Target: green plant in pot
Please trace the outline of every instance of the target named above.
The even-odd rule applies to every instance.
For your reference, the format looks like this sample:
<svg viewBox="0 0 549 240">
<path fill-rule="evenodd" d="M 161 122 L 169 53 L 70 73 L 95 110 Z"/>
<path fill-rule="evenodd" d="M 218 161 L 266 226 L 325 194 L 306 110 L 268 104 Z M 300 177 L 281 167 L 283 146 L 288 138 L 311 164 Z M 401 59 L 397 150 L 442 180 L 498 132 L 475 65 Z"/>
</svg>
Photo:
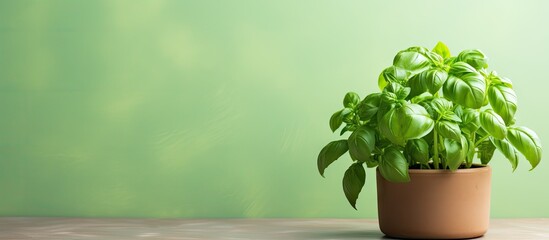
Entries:
<svg viewBox="0 0 549 240">
<path fill-rule="evenodd" d="M 488 69 L 487 58 L 480 50 L 466 50 L 453 57 L 445 44 L 440 42 L 430 51 L 423 47 L 412 47 L 398 52 L 393 61 L 393 65 L 383 70 L 377 80 L 381 92 L 372 93 L 361 99 L 358 94 L 350 92 L 345 95 L 342 109 L 332 115 L 329 122 L 331 130 L 341 135 L 348 133 L 348 138 L 330 142 L 321 150 L 317 160 L 318 169 L 322 177 L 327 166 L 348 152 L 353 162 L 343 175 L 343 191 L 351 206 L 356 209 L 356 202 L 365 182 L 365 167 L 377 169 L 378 210 L 380 229 L 388 236 L 410 238 L 469 238 L 483 235 L 487 230 L 489 221 L 491 169 L 488 165 L 496 149 L 506 157 L 514 171 L 517 167 L 520 155 L 524 156 L 533 170 L 539 163 L 542 156 L 541 142 L 535 132 L 526 127 L 515 125 L 515 114 L 517 110 L 517 98 L 510 80 Z"/>
</svg>

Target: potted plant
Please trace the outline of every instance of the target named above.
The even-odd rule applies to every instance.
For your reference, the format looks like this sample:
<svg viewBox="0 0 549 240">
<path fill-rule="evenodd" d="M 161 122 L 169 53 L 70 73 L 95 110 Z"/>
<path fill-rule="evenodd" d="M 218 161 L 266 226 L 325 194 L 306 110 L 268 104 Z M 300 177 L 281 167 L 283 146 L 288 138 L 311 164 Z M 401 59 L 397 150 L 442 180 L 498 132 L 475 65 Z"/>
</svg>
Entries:
<svg viewBox="0 0 549 240">
<path fill-rule="evenodd" d="M 520 152 L 534 169 L 539 163 L 542 156 L 541 142 L 535 132 L 523 126 L 515 126 L 515 113 L 517 109 L 517 99 L 510 80 L 500 76 L 494 71 L 489 71 L 485 55 L 480 50 L 466 50 L 453 57 L 446 45 L 440 42 L 430 51 L 423 47 L 412 47 L 398 52 L 393 61 L 393 65 L 383 70 L 377 80 L 381 92 L 371 93 L 361 100 L 358 94 L 349 91 L 343 99 L 343 108 L 332 115 L 329 124 L 333 133 L 341 127 L 340 134 L 350 133 L 347 139 L 330 142 L 321 150 L 317 160 L 318 169 L 322 177 L 327 166 L 348 152 L 353 162 L 343 175 L 343 187 L 344 193 L 351 206 L 356 209 L 356 201 L 365 182 L 365 167 L 377 169 L 378 216 L 381 231 L 391 237 L 414 238 L 469 238 L 481 236 L 487 231 L 489 221 L 491 168 L 487 165 L 497 148 L 509 161 L 514 172 L 517 166 Z"/>
</svg>

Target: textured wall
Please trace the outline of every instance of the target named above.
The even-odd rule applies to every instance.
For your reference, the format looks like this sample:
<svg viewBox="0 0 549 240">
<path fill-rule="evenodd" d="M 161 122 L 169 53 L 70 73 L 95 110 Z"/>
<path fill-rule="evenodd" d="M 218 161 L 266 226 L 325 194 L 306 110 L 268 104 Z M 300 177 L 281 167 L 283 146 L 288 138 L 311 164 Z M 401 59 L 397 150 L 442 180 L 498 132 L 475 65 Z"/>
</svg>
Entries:
<svg viewBox="0 0 549 240">
<path fill-rule="evenodd" d="M 343 95 L 350 90 L 364 95 L 377 90 L 376 81 L 379 72 L 390 64 L 396 51 L 415 45 L 431 47 L 442 39 L 455 53 L 466 48 L 479 48 L 488 54 L 490 67 L 513 80 L 519 99 L 518 123 L 536 130 L 543 141 L 549 141 L 549 130 L 546 126 L 549 83 L 546 76 L 549 35 L 547 30 L 549 1 L 455 1 L 451 4 L 434 1 L 99 1 L 0 1 L 0 215 L 77 216 L 216 217 L 376 217 L 374 170 L 367 170 L 367 183 L 355 211 L 347 203 L 341 189 L 341 179 L 350 159 L 341 159 L 327 170 L 325 180 L 316 171 L 316 157 L 321 147 L 338 136 L 330 134 L 328 120 L 331 113 L 339 109 Z M 535 171 L 529 172 L 527 162 L 523 158 L 515 174 L 502 155 L 497 154 L 493 162 L 492 215 L 496 217 L 549 217 L 549 164 L 544 159 Z"/>
</svg>

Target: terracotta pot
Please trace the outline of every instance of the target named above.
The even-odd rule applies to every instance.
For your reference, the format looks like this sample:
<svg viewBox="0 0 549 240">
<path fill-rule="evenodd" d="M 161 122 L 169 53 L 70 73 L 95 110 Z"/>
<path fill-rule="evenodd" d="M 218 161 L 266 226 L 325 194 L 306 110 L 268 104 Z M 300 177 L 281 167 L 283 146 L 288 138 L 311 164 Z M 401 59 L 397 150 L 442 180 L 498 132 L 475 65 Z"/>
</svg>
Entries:
<svg viewBox="0 0 549 240">
<path fill-rule="evenodd" d="M 472 238 L 484 235 L 488 229 L 490 208 L 490 188 L 491 170 L 490 166 L 475 165 L 470 169 L 460 169 L 454 172 L 447 170 L 425 170 L 413 169 L 409 170 L 411 181 L 407 183 L 395 183 L 389 182 L 383 178 L 377 169 L 377 176 L 378 215 L 380 229 L 385 234 L 391 237 L 425 239 L 445 239 Z"/>
</svg>

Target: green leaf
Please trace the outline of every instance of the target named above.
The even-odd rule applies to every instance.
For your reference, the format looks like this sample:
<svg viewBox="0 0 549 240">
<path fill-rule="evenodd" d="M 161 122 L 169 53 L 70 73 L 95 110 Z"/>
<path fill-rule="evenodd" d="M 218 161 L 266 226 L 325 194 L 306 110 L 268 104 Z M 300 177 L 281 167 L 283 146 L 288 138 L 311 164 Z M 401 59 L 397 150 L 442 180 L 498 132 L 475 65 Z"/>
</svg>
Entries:
<svg viewBox="0 0 549 240">
<path fill-rule="evenodd" d="M 423 51 L 419 48 L 409 48 L 409 49 L 401 51 L 396 55 L 393 61 L 393 65 L 400 68 L 404 69 L 412 73 L 412 75 L 419 73 L 429 68 L 431 64 L 430 60 L 426 56 L 419 52 Z M 424 49 L 423 52 L 427 52 Z"/>
<path fill-rule="evenodd" d="M 317 159 L 317 164 L 320 175 L 324 177 L 324 170 L 332 163 L 348 151 L 348 147 L 347 140 L 339 140 L 337 141 L 333 141 L 327 144 L 320 152 Z"/>
<path fill-rule="evenodd" d="M 433 118 L 434 119 L 443 119 L 456 122 L 461 122 L 461 118 L 452 111 L 454 107 L 453 106 L 452 102 L 449 101 L 443 98 L 434 98 L 429 104 L 429 108 L 426 107 L 427 112 L 429 112 Z M 459 112 L 461 108 L 458 107 L 457 109 Z M 421 105 L 425 107 L 425 104 Z"/>
<path fill-rule="evenodd" d="M 491 138 L 491 140 L 494 146 L 508 159 L 511 164 L 511 165 L 514 172 L 518 165 L 518 157 L 516 149 L 505 139 L 501 140 Z"/>
<path fill-rule="evenodd" d="M 481 126 L 476 132 L 476 135 L 477 139 L 480 139 L 481 136 L 485 136 L 490 134 L 489 133 L 485 131 Z"/>
<path fill-rule="evenodd" d="M 448 73 L 442 70 L 436 69 L 429 69 L 411 77 L 407 83 L 407 84 L 411 89 L 410 97 L 416 96 L 428 91 L 432 94 L 435 94 L 441 88 L 448 77 Z"/>
<path fill-rule="evenodd" d="M 343 183 L 343 189 L 346 197 L 352 207 L 356 210 L 356 201 L 365 183 L 365 171 L 363 166 L 361 162 L 356 162 L 351 165 L 346 171 L 344 175 L 342 185 Z"/>
<path fill-rule="evenodd" d="M 355 114 L 353 110 L 354 109 L 348 108 L 344 108 L 341 113 L 341 116 L 344 123 L 351 124 L 355 124 L 355 118 L 354 120 Z"/>
<path fill-rule="evenodd" d="M 454 140 L 458 142 L 462 141 L 461 140 L 461 131 L 457 123 L 443 120 L 439 120 L 435 125 L 435 129 L 437 132 L 439 134 L 445 138 L 453 139 Z"/>
<path fill-rule="evenodd" d="M 421 54 L 425 54 L 424 55 L 430 51 L 427 48 L 418 46 L 412 46 L 414 47 L 410 47 L 405 50 L 400 51 L 403 52 L 403 51 L 412 52 L 417 52 Z"/>
<path fill-rule="evenodd" d="M 414 75 L 414 76 L 410 78 L 407 82 L 407 86 L 410 87 L 411 91 L 409 97 L 412 98 L 426 92 L 428 92 L 428 89 L 425 83 L 424 76 L 423 76 L 425 72 L 422 72 L 422 73 Z"/>
<path fill-rule="evenodd" d="M 424 54 L 431 62 L 434 66 L 439 66 L 444 64 L 444 58 L 437 53 L 429 51 Z"/>
<path fill-rule="evenodd" d="M 429 161 L 429 146 L 427 142 L 422 138 L 418 138 L 420 139 L 412 139 L 408 141 L 407 142 L 405 149 L 405 153 L 409 156 L 413 163 L 414 162 L 418 162 L 422 164 L 427 164 Z"/>
<path fill-rule="evenodd" d="M 410 100 L 413 103 L 421 103 L 427 101 L 429 101 L 433 99 L 433 95 L 431 93 L 427 92 L 423 93 L 414 97 Z"/>
<path fill-rule="evenodd" d="M 429 104 L 431 105 L 433 110 L 436 112 L 435 117 L 437 119 L 439 119 L 439 117 L 443 118 L 447 120 L 453 120 L 451 121 L 461 122 L 461 119 L 452 111 L 453 107 L 453 103 L 443 98 L 436 98 Z"/>
<path fill-rule="evenodd" d="M 473 140 L 472 139 L 468 139 L 468 150 L 465 162 L 466 162 L 466 166 L 469 168 L 472 166 L 475 153 L 476 153 L 475 144 Z"/>
<path fill-rule="evenodd" d="M 407 81 L 411 73 L 405 69 L 398 67 L 394 66 L 390 66 L 382 71 L 378 79 L 378 85 L 381 91 L 382 90 L 390 83 L 393 82 L 399 83 L 403 83 Z"/>
<path fill-rule="evenodd" d="M 542 155 L 542 151 L 541 142 L 539 138 L 535 132 L 525 127 L 509 127 L 508 130 L 507 138 L 512 145 L 520 152 L 524 155 L 531 165 L 532 167 L 530 170 L 534 169 L 539 163 L 541 159 Z"/>
<path fill-rule="evenodd" d="M 379 170 L 382 176 L 387 180 L 393 182 L 406 182 L 410 181 L 408 170 L 408 165 L 407 161 L 404 156 L 397 148 L 390 146 L 385 149 L 379 164 Z"/>
<path fill-rule="evenodd" d="M 488 164 L 492 158 L 496 147 L 493 143 L 493 142 L 489 140 L 485 140 L 478 145 L 478 155 L 480 159 L 482 164 Z"/>
<path fill-rule="evenodd" d="M 458 115 L 461 119 L 460 127 L 462 131 L 468 134 L 470 134 L 477 131 L 480 127 L 479 112 L 475 110 L 467 108 L 460 111 L 462 112 Z"/>
<path fill-rule="evenodd" d="M 395 93 L 391 92 L 388 90 L 393 83 L 392 84 L 387 86 L 382 93 L 380 105 L 381 105 L 384 103 L 389 103 L 391 104 L 399 102 L 397 95 Z"/>
<path fill-rule="evenodd" d="M 488 109 L 480 113 L 480 123 L 483 129 L 491 135 L 497 139 L 501 139 L 500 140 L 505 138 L 507 134 L 507 128 L 503 119 L 492 110 Z"/>
<path fill-rule="evenodd" d="M 503 77 L 498 77 L 497 79 L 500 81 L 498 82 L 508 87 L 512 88 L 513 86 L 512 82 L 509 78 Z"/>
<path fill-rule="evenodd" d="M 444 113 L 443 112 L 442 119 L 443 119 L 451 121 L 458 122 L 458 123 L 461 122 L 461 118 L 458 117 L 454 112 L 448 111 Z"/>
<path fill-rule="evenodd" d="M 490 86 L 491 85 L 504 85 L 507 87 L 512 88 L 513 86 L 512 82 L 510 79 L 503 77 L 498 76 L 496 71 L 492 71 L 486 78 L 486 79 Z"/>
<path fill-rule="evenodd" d="M 342 108 L 341 115 L 343 117 L 345 117 L 352 113 L 353 109 L 351 108 L 344 108 L 343 110 Z"/>
<path fill-rule="evenodd" d="M 415 139 L 423 137 L 431 131 L 434 126 L 434 122 L 430 117 L 429 113 L 421 105 L 415 104 L 405 104 L 400 107 L 394 108 L 387 113 L 380 121 L 379 126 L 381 133 L 392 142 L 399 145 L 404 146 L 405 141 L 409 139 Z"/>
<path fill-rule="evenodd" d="M 365 97 L 365 99 L 361 101 L 357 107 L 357 114 L 359 115 L 360 119 L 365 121 L 370 120 L 373 118 L 378 111 L 380 105 L 381 97 L 381 93 L 374 93 L 369 95 Z"/>
<path fill-rule="evenodd" d="M 394 95 L 394 100 L 403 100 L 408 96 L 410 92 L 410 88 L 409 87 L 405 87 L 402 85 L 398 83 L 390 83 L 384 90 L 386 94 L 390 93 L 393 93 Z M 391 96 L 393 95 L 388 94 Z"/>
<path fill-rule="evenodd" d="M 331 117 L 329 123 L 331 131 L 334 132 L 341 126 L 342 122 L 342 118 L 341 113 L 343 110 L 342 110 L 335 112 Z"/>
<path fill-rule="evenodd" d="M 370 160 L 371 154 L 375 147 L 375 131 L 373 128 L 366 126 L 362 126 L 353 132 L 350 136 L 348 140 L 348 146 L 350 155 L 352 159 L 364 162 Z"/>
<path fill-rule="evenodd" d="M 484 54 L 481 51 L 477 50 L 463 50 L 457 57 L 457 61 L 463 62 L 467 63 L 473 67 L 478 70 L 487 68 L 488 67 L 487 60 L 488 60 Z"/>
<path fill-rule="evenodd" d="M 409 87 L 404 87 L 397 92 L 396 93 L 397 99 L 402 100 L 406 99 L 406 98 L 409 94 L 411 90 Z"/>
<path fill-rule="evenodd" d="M 378 162 L 377 159 L 376 159 L 372 156 L 369 160 L 365 161 L 367 167 L 370 168 L 376 167 L 378 166 Z"/>
<path fill-rule="evenodd" d="M 454 56 L 446 59 L 444 59 L 444 64 L 447 65 L 451 65 L 455 63 L 456 61 L 457 63 L 457 57 Z"/>
<path fill-rule="evenodd" d="M 425 108 L 426 111 L 428 112 L 431 119 L 438 119 L 438 114 L 433 108 L 431 103 L 433 102 L 431 101 L 422 101 L 424 102 L 419 102 L 419 106 L 420 105 Z"/>
<path fill-rule="evenodd" d="M 442 86 L 448 77 L 448 73 L 444 71 L 438 69 L 435 69 L 427 71 L 425 78 L 428 81 L 425 81 L 427 88 L 431 94 L 434 94 L 438 92 L 438 91 Z"/>
<path fill-rule="evenodd" d="M 344 126 L 340 132 L 340 136 L 342 136 L 345 132 L 349 131 L 353 131 L 355 129 L 354 125 L 346 125 L 345 128 Z"/>
<path fill-rule="evenodd" d="M 472 67 L 466 63 L 460 62 L 456 62 L 451 67 L 448 79 L 444 82 L 443 91 L 445 97 L 452 101 L 465 107 L 477 109 L 484 105 L 484 98 L 486 87 L 484 77 Z"/>
<path fill-rule="evenodd" d="M 446 159 L 448 166 L 451 171 L 454 171 L 458 169 L 460 165 L 464 162 L 468 152 L 468 142 L 466 138 L 462 135 L 461 136 L 461 142 L 456 141 L 451 139 L 444 139 L 444 144 L 446 155 Z"/>
<path fill-rule="evenodd" d="M 495 112 L 501 117 L 508 126 L 513 121 L 515 113 L 517 109 L 517 98 L 515 93 L 512 88 L 502 84 L 496 85 L 491 85 L 488 89 L 487 93 L 490 104 Z"/>
<path fill-rule="evenodd" d="M 344 107 L 349 108 L 353 108 L 360 102 L 360 98 L 358 94 L 353 92 L 348 92 L 345 96 L 343 102 Z"/>
<path fill-rule="evenodd" d="M 451 110 L 453 107 L 453 103 L 443 98 L 435 98 L 431 103 L 432 106 L 434 110 L 441 114 L 447 111 L 451 111 Z"/>
<path fill-rule="evenodd" d="M 451 54 L 449 49 L 444 43 L 439 41 L 435 47 L 434 47 L 432 51 L 438 54 L 444 58 L 445 59 L 447 59 L 451 57 Z"/>
<path fill-rule="evenodd" d="M 378 123 L 381 122 L 382 118 L 390 111 L 395 108 L 396 104 L 396 100 L 395 102 L 389 95 L 394 95 L 393 93 L 387 92 L 383 92 L 381 96 L 381 99 L 377 114 L 376 115 L 377 121 Z"/>
</svg>

